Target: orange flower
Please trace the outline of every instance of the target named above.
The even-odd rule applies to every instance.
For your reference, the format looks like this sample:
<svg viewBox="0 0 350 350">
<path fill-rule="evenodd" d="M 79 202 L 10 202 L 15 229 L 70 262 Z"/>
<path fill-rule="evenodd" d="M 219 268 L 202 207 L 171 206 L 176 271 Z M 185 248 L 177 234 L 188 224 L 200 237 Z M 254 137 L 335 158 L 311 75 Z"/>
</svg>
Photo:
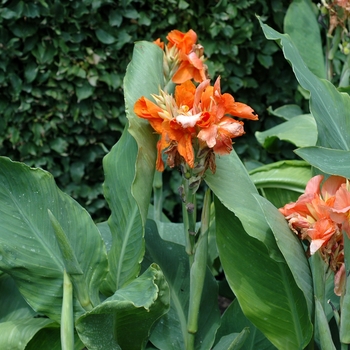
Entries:
<svg viewBox="0 0 350 350">
<path fill-rule="evenodd" d="M 209 167 L 214 171 L 215 167 L 213 156 L 209 153 L 229 154 L 232 149 L 232 138 L 244 135 L 243 123 L 227 115 L 233 115 L 254 120 L 259 118 L 250 107 L 242 103 L 235 102 L 232 96 L 228 94 L 221 94 L 220 87 L 220 79 L 218 78 L 214 86 L 210 86 L 210 80 L 205 80 L 197 87 L 189 80 L 175 87 L 175 97 L 163 92 L 158 95 L 151 95 L 157 103 L 155 103 L 142 96 L 135 104 L 134 109 L 135 114 L 144 119 L 148 119 L 153 128 L 161 137 L 157 146 L 158 153 L 157 162 L 157 170 L 162 171 L 164 167 L 161 155 L 163 150 L 168 156 L 168 165 L 172 167 L 181 162 L 181 157 L 190 168 L 194 167 L 196 159 L 196 154 L 200 154 L 204 163 L 200 166 L 203 172 Z"/>
<path fill-rule="evenodd" d="M 203 53 L 204 49 L 202 45 L 196 44 L 197 40 L 197 35 L 191 28 L 187 33 L 183 33 L 177 30 L 173 30 L 168 34 L 167 38 L 169 42 L 168 49 L 175 47 L 178 51 L 178 59 L 180 64 L 178 68 L 172 78 L 172 81 L 177 84 L 180 84 L 188 80 L 194 79 L 197 83 L 206 80 L 207 72 L 207 68 L 204 64 L 204 58 Z"/>
<path fill-rule="evenodd" d="M 337 223 L 342 225 L 342 229 L 346 232 L 350 239 L 350 189 L 349 182 L 345 182 L 347 183 L 343 183 L 336 193 L 335 195 L 335 199 L 331 214 L 332 219 Z"/>
<path fill-rule="evenodd" d="M 340 296 L 344 291 L 345 272 L 344 265 L 344 246 L 342 230 L 346 232 L 350 236 L 350 197 L 349 184 L 344 177 L 336 176 L 331 176 L 321 185 L 323 179 L 323 175 L 318 175 L 309 180 L 304 193 L 295 203 L 290 203 L 279 209 L 281 213 L 285 216 L 291 229 L 298 234 L 301 239 L 307 239 L 310 243 L 308 252 L 312 255 L 318 251 L 334 273 L 334 291 L 336 295 Z"/>
<path fill-rule="evenodd" d="M 153 43 L 160 47 L 163 51 L 164 49 L 164 41 L 163 43 L 159 37 L 157 40 L 153 41 Z"/>
<path fill-rule="evenodd" d="M 207 86 L 201 95 L 201 100 L 197 107 L 198 109 L 203 111 L 201 118 L 197 124 L 201 129 L 198 134 L 198 138 L 206 143 L 209 148 L 213 148 L 214 152 L 220 154 L 229 154 L 232 150 L 232 143 L 231 139 L 244 135 L 243 123 L 227 116 L 228 115 L 254 120 L 259 118 L 252 108 L 245 104 L 241 103 L 235 101 L 232 95 L 226 93 L 222 95 L 220 87 L 220 76 L 213 86 Z"/>
</svg>

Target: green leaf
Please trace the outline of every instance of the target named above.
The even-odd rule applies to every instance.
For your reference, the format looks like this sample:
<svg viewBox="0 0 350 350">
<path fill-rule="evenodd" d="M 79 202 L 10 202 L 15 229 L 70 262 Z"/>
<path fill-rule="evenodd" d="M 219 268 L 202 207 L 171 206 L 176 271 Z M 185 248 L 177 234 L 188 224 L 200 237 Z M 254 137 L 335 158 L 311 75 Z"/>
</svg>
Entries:
<svg viewBox="0 0 350 350">
<path fill-rule="evenodd" d="M 327 318 L 321 303 L 317 297 L 315 297 L 315 333 L 317 334 L 321 349 L 326 349 L 335 350 L 336 348 L 334 345 Z"/>
<path fill-rule="evenodd" d="M 142 349 L 146 343 L 153 325 L 169 308 L 169 288 L 160 269 L 157 265 L 152 264 L 146 272 L 127 286 L 118 290 L 115 294 L 96 307 L 96 308 L 80 317 L 76 323 L 76 328 L 80 337 L 86 346 L 90 349 L 102 350 L 117 349 Z"/>
<path fill-rule="evenodd" d="M 309 164 L 303 161 L 294 160 L 296 161 L 281 161 L 265 165 L 255 169 L 249 172 L 251 179 L 261 194 L 277 207 L 281 207 L 290 202 L 296 201 L 299 196 L 304 192 L 307 183 L 312 176 L 311 168 Z"/>
<path fill-rule="evenodd" d="M 217 197 L 215 201 L 217 237 L 219 256 L 227 279 L 242 308 L 244 313 L 256 327 L 260 329 L 265 335 L 276 347 L 281 348 L 288 342 L 292 348 L 299 348 L 308 344 L 312 334 L 312 326 L 309 319 L 307 303 L 304 294 L 299 288 L 284 258 L 279 249 L 263 212 L 256 204 L 256 200 L 254 196 L 258 194 L 245 169 L 234 151 L 229 156 L 225 156 L 216 159 L 217 169 L 215 175 L 207 171 L 205 180 Z M 234 173 L 234 181 L 231 180 Z"/>
<path fill-rule="evenodd" d="M 258 141 L 264 148 L 268 149 L 270 144 L 277 138 L 284 141 L 290 142 L 299 147 L 303 147 L 312 146 L 316 145 L 317 137 L 317 129 L 315 119 L 309 114 L 304 115 L 296 116 L 289 120 L 270 129 L 262 132 L 256 132 L 255 134 Z"/>
<path fill-rule="evenodd" d="M 321 38 L 320 27 L 316 17 L 316 15 L 312 8 L 312 4 L 310 0 L 294 0 L 290 5 L 284 19 L 284 32 L 289 35 L 296 46 L 302 58 L 310 70 L 317 76 L 321 78 L 326 78 L 326 72 L 324 60 L 323 46 Z"/>
<path fill-rule="evenodd" d="M 241 222 L 246 231 L 253 237 L 264 243 L 269 251 L 271 258 L 283 263 L 284 259 L 278 247 L 272 234 L 267 235 L 266 232 L 269 231 L 269 227 L 262 212 L 256 209 L 256 201 L 252 194 L 259 194 L 253 183 L 250 179 L 246 169 L 238 157 L 236 152 L 232 151 L 230 155 L 219 157 L 216 158 L 216 173 L 212 174 L 209 170 L 206 173 L 205 181 L 213 192 L 230 211 L 234 212 Z M 232 182 L 232 174 L 235 174 L 235 178 Z"/>
<path fill-rule="evenodd" d="M 266 219 L 276 239 L 276 241 L 292 273 L 295 281 L 299 288 L 303 291 L 309 312 L 309 318 L 311 319 L 314 310 L 313 303 L 313 294 L 311 270 L 301 243 L 297 236 L 290 229 L 283 215 L 267 200 L 259 196 L 255 196 L 256 199 L 260 207 L 263 211 Z"/>
<path fill-rule="evenodd" d="M 1 335 L 0 340 L 0 348 L 2 349 L 21 350 L 26 348 L 26 346 L 35 335 L 39 331 L 43 328 L 54 325 L 56 323 L 50 319 L 44 318 L 31 318 L 27 319 L 22 319 L 14 321 L 9 321 L 0 323 L 0 331 Z"/>
<path fill-rule="evenodd" d="M 220 259 L 227 279 L 240 304 L 245 315 L 276 347 L 281 349 L 286 348 L 286 343 L 290 349 L 304 348 L 310 341 L 312 334 L 312 328 L 304 295 L 297 286 L 291 273 L 285 262 L 278 262 L 271 258 L 264 244 L 246 233 L 238 218 L 225 207 L 220 201 L 215 200 L 216 212 L 217 241 Z"/>
<path fill-rule="evenodd" d="M 350 179 L 350 151 L 340 150 L 321 147 L 307 147 L 295 150 L 295 153 L 305 160 L 310 164 L 323 172 L 327 174 L 343 176 Z"/>
<path fill-rule="evenodd" d="M 117 39 L 113 36 L 104 30 L 100 28 L 97 28 L 95 32 L 96 36 L 101 43 L 109 45 L 115 43 Z"/>
<path fill-rule="evenodd" d="M 347 116 L 350 109 L 350 96 L 346 93 L 341 93 L 327 80 L 320 79 L 309 70 L 302 59 L 295 45 L 287 34 L 281 34 L 264 24 L 259 20 L 262 28 L 267 39 L 274 40 L 278 40 L 281 44 L 285 58 L 291 63 L 297 79 L 303 88 L 310 91 L 310 110 L 316 121 L 318 132 L 318 140 L 317 145 L 330 148 L 346 150 L 350 150 L 350 133 L 347 131 L 350 130 L 350 118 Z"/>
<path fill-rule="evenodd" d="M 144 254 L 143 224 L 140 211 L 136 201 L 131 192 L 132 183 L 135 176 L 135 165 L 137 153 L 137 144 L 126 128 L 119 141 L 105 157 L 103 160 L 103 164 L 105 175 L 105 181 L 103 185 L 104 194 L 112 213 L 108 221 L 112 238 L 112 244 L 108 254 L 108 259 L 110 268 L 106 278 L 107 284 L 104 288 L 106 293 L 111 294 L 137 277 L 139 273 L 142 259 Z"/>
<path fill-rule="evenodd" d="M 189 296 L 190 280 L 190 274 L 188 257 L 183 246 L 171 242 L 163 241 L 160 237 L 157 231 L 157 226 L 153 220 L 148 220 L 146 230 L 146 250 L 145 259 L 143 263 L 146 266 L 153 262 L 157 263 L 161 268 L 169 285 L 171 294 L 170 309 L 168 313 L 164 315 L 154 328 L 150 339 L 152 343 L 160 349 L 164 350 L 177 349 L 185 349 L 185 343 L 187 336 L 187 323 Z M 215 338 L 215 334 L 220 322 L 220 316 L 217 301 L 217 283 L 207 268 L 199 315 L 199 319 L 198 330 L 195 341 L 195 349 L 201 350 L 210 349 L 213 344 Z"/>
<path fill-rule="evenodd" d="M 79 102 L 92 96 L 95 90 L 95 88 L 94 87 L 90 85 L 88 81 L 85 81 L 81 86 L 77 86 L 75 89 L 78 100 L 78 102 Z"/>
<path fill-rule="evenodd" d="M 232 333 L 238 333 L 245 329 L 249 330 L 248 334 L 241 349 L 248 350 L 258 349 L 261 350 L 269 350 L 276 349 L 270 341 L 264 336 L 262 332 L 258 329 L 246 318 L 241 309 L 236 298 L 225 311 L 221 319 L 221 324 L 216 336 L 216 339 L 220 339 L 223 337 Z"/>
<path fill-rule="evenodd" d="M 304 113 L 303 112 L 300 107 L 300 106 L 293 104 L 288 104 L 290 105 L 285 105 L 275 109 L 274 111 L 270 106 L 268 109 L 269 113 L 270 113 L 275 116 L 283 118 L 287 120 L 288 120 L 296 116 L 302 115 Z"/>
<path fill-rule="evenodd" d="M 219 342 L 213 349 L 214 350 L 237 350 L 242 348 L 246 339 L 247 338 L 249 333 L 249 328 L 244 328 L 241 333 L 233 333 L 222 337 Z"/>
<path fill-rule="evenodd" d="M 160 89 L 164 87 L 164 77 L 162 67 L 163 63 L 163 52 L 158 46 L 148 42 L 139 42 L 135 44 L 132 60 L 128 67 L 124 81 L 125 100 L 127 116 L 130 124 L 129 131 L 137 142 L 138 150 L 136 161 L 136 172 L 132 187 L 132 192 L 141 210 L 143 224 L 145 224 L 151 195 L 156 157 L 156 144 L 158 137 L 154 132 L 147 121 L 137 117 L 133 111 L 134 105 L 139 98 L 143 96 L 150 98 L 152 93 L 158 94 Z"/>
<path fill-rule="evenodd" d="M 76 202 L 58 189 L 51 174 L 40 169 L 33 169 L 21 163 L 13 162 L 6 158 L 1 156 L 0 164 L 0 268 L 12 276 L 23 296 L 33 309 L 58 321 L 60 320 L 62 299 L 62 286 L 64 263 L 61 252 L 58 247 L 53 228 L 47 210 L 51 211 L 57 219 L 65 232 L 79 264 L 84 274 L 83 279 L 86 291 L 93 305 L 99 304 L 99 287 L 106 273 L 106 254 L 104 245 L 98 230 L 88 213 Z M 83 313 L 83 309 L 75 298 L 74 303 L 75 315 Z"/>
</svg>

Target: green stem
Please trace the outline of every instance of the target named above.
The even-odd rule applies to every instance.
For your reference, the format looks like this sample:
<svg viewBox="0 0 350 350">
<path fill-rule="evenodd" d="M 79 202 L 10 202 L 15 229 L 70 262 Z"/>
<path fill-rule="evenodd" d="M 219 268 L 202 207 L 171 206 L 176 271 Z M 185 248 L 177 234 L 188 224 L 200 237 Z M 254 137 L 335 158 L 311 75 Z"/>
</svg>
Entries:
<svg viewBox="0 0 350 350">
<path fill-rule="evenodd" d="M 153 183 L 153 187 L 154 215 L 154 220 L 162 221 L 161 220 L 162 216 L 163 192 L 162 172 L 156 171 L 155 171 Z"/>
<path fill-rule="evenodd" d="M 344 251 L 345 271 L 345 290 L 341 298 L 340 309 L 340 340 L 342 348 L 347 348 L 347 344 L 350 343 L 350 275 L 349 277 L 350 271 L 350 240 L 346 232 L 343 230 Z"/>
<path fill-rule="evenodd" d="M 314 320 L 315 329 L 314 334 L 318 336 L 318 339 L 321 345 L 322 349 L 326 349 L 335 350 L 335 348 L 331 334 L 327 318 L 325 313 L 325 309 L 327 305 L 327 301 L 325 288 L 326 284 L 326 272 L 328 267 L 323 260 L 319 252 L 316 252 L 310 259 L 312 272 L 314 292 L 315 302 L 315 322 Z"/>
<path fill-rule="evenodd" d="M 61 344 L 62 350 L 74 350 L 74 329 L 73 306 L 73 287 L 71 282 L 69 276 L 64 269 L 63 293 L 62 309 L 61 318 L 61 327 L 60 331 L 61 337 Z"/>
<path fill-rule="evenodd" d="M 189 187 L 189 180 L 184 177 L 182 184 L 183 197 L 182 204 L 183 220 L 184 226 L 184 230 L 186 246 L 185 245 L 186 253 L 189 255 L 190 265 L 191 266 L 193 262 L 193 251 L 195 238 L 196 222 L 196 200 L 195 196 Z"/>
<path fill-rule="evenodd" d="M 195 337 L 198 330 L 198 324 L 199 312 L 207 267 L 208 243 L 208 236 L 210 221 L 210 215 L 211 193 L 209 189 L 208 189 L 205 194 L 202 213 L 200 234 L 197 241 L 194 252 L 194 257 L 190 273 L 190 293 L 189 308 L 187 328 L 188 334 L 186 350 L 194 350 Z"/>
</svg>

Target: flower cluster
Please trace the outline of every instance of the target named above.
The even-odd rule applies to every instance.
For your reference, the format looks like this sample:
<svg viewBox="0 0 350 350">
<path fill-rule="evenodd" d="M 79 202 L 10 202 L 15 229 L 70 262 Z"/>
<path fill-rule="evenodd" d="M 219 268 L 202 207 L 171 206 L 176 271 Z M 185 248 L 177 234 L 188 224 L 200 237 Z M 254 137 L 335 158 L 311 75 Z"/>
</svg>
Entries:
<svg viewBox="0 0 350 350">
<path fill-rule="evenodd" d="M 300 196 L 296 202 L 290 203 L 279 209 L 288 221 L 290 227 L 301 239 L 309 242 L 308 254 L 311 255 L 319 251 L 323 259 L 330 267 L 335 274 L 334 281 L 334 293 L 340 296 L 343 293 L 345 280 L 344 247 L 343 234 L 346 234 L 350 239 L 350 188 L 349 181 L 342 177 L 338 176 L 331 176 L 321 185 L 323 179 L 323 175 L 317 175 L 310 180 L 307 185 L 304 194 Z"/>
<path fill-rule="evenodd" d="M 215 172 L 215 153 L 220 155 L 229 154 L 232 150 L 232 139 L 244 135 L 243 122 L 232 117 L 244 118 L 257 121 L 258 117 L 251 107 L 243 103 L 236 102 L 232 95 L 226 93 L 222 94 L 220 86 L 220 76 L 213 85 L 210 85 L 210 80 L 206 78 L 205 68 L 202 57 L 203 50 L 202 46 L 195 44 L 198 36 L 191 30 L 185 34 L 174 30 L 167 36 L 169 43 L 166 47 L 165 59 L 168 63 L 166 73 L 171 73 L 169 79 L 176 83 L 174 95 L 162 90 L 158 95 L 152 94 L 153 102 L 143 96 L 134 104 L 134 111 L 137 116 L 148 120 L 152 127 L 160 136 L 157 146 L 158 154 L 156 166 L 158 171 L 164 171 L 164 166 L 162 155 L 163 151 L 167 156 L 167 164 L 172 167 L 181 165 L 191 170 L 191 175 L 202 176 L 207 168 Z M 169 57 L 176 56 L 176 65 L 169 69 Z M 157 40 L 156 45 L 163 47 L 163 43 Z M 192 79 L 199 84 L 195 85 Z"/>
<path fill-rule="evenodd" d="M 158 38 L 154 43 L 162 49 L 165 49 L 163 67 L 165 79 L 171 79 L 174 83 L 179 84 L 192 79 L 196 82 L 199 83 L 203 81 L 207 78 L 207 67 L 204 63 L 204 49 L 202 45 L 196 43 L 197 41 L 197 35 L 193 30 L 189 30 L 187 33 L 183 33 L 177 30 L 173 30 L 167 35 L 168 44 L 166 45 Z"/>
</svg>

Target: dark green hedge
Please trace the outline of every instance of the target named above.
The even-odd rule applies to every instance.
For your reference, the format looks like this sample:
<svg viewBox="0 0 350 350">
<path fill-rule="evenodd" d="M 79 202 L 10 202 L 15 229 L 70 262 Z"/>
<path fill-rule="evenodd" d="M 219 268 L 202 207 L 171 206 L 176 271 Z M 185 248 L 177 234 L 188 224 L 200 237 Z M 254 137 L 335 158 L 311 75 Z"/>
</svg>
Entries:
<svg viewBox="0 0 350 350">
<path fill-rule="evenodd" d="M 0 13 L 0 154 L 50 171 L 55 177 L 59 186 L 83 204 L 95 218 L 104 219 L 108 214 L 101 192 L 103 179 L 102 158 L 118 139 L 126 122 L 122 86 L 123 77 L 133 49 L 133 43 L 138 40 L 153 40 L 160 37 L 164 40 L 167 33 L 174 28 L 185 31 L 191 28 L 196 31 L 208 58 L 209 72 L 214 79 L 221 74 L 223 91 L 233 93 L 237 100 L 250 104 L 260 114 L 260 122 L 246 124 L 247 135 L 236 143 L 236 149 L 243 159 L 265 162 L 273 160 L 256 143 L 253 132 L 273 126 L 277 121 L 266 113 L 266 109 L 297 101 L 295 79 L 288 64 L 275 44 L 265 39 L 254 14 L 262 16 L 273 27 L 281 29 L 288 1 L 268 0 L 209 1 L 159 0 L 120 1 L 90 0 L 70 1 L 66 0 L 10 1 L 4 0 Z M 170 200 L 168 210 L 173 208 Z"/>
</svg>

